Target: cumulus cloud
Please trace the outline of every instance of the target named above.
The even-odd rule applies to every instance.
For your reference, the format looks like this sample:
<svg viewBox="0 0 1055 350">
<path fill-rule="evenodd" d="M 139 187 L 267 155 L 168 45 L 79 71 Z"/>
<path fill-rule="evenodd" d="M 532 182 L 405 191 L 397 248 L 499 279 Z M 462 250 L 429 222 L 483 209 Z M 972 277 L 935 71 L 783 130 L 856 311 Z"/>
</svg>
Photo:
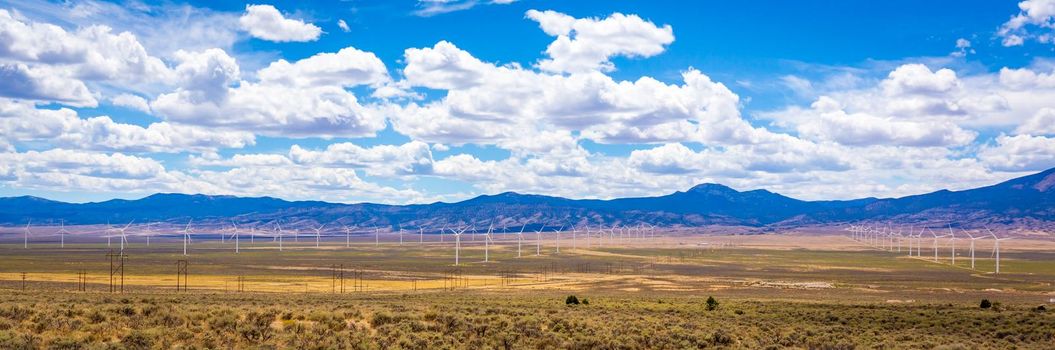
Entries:
<svg viewBox="0 0 1055 350">
<path fill-rule="evenodd" d="M 165 122 L 153 123 L 145 127 L 132 124 L 119 123 L 106 116 L 101 116 L 83 119 L 79 117 L 75 111 L 65 108 L 54 110 L 36 108 L 29 103 L 0 99 L 0 138 L 10 144 L 22 142 L 37 141 L 48 141 L 54 146 L 86 150 L 90 149 L 95 150 L 178 153 L 187 151 L 198 152 L 214 151 L 221 148 L 241 148 L 255 143 L 253 134 L 242 131 L 221 131 L 198 127 L 175 124 Z"/>
<path fill-rule="evenodd" d="M 344 33 L 350 32 L 350 28 L 346 22 L 342 19 L 338 20 L 338 26 Z"/>
<path fill-rule="evenodd" d="M 1033 39 L 1042 43 L 1055 43 L 1055 0 L 1026 0 L 1018 3 L 1020 12 L 1013 16 L 998 29 L 997 35 L 1002 38 L 1002 46 L 1018 46 L 1023 45 L 1026 39 Z"/>
<path fill-rule="evenodd" d="M 287 18 L 272 5 L 246 5 L 245 13 L 239 19 L 240 26 L 254 37 L 260 39 L 277 42 L 305 42 L 317 40 L 322 32 L 318 26 L 300 20 Z"/>
<path fill-rule="evenodd" d="M 0 81 L 4 81 L 0 86 L 0 96 L 12 98 L 36 100 L 46 103 L 54 101 L 73 106 L 82 107 L 95 107 L 97 102 L 83 82 L 79 80 L 74 79 L 40 69 L 31 69 L 24 64 L 0 64 Z"/>
<path fill-rule="evenodd" d="M 149 106 L 154 112 L 172 121 L 188 124 L 247 131 L 276 136 L 297 137 L 368 136 L 385 127 L 384 117 L 372 109 L 360 104 L 358 98 L 345 88 L 368 83 L 377 83 L 388 80 L 384 65 L 372 54 L 353 49 L 345 49 L 335 54 L 323 53 L 292 63 L 281 60 L 257 72 L 259 82 L 240 80 L 240 70 L 236 61 L 222 50 L 213 49 L 202 52 L 179 54 L 181 61 L 175 70 L 181 83 L 175 91 L 158 96 Z"/>
<path fill-rule="evenodd" d="M 507 144 L 535 136 L 542 130 L 558 130 L 581 131 L 583 137 L 605 143 L 661 142 L 672 140 L 692 140 L 704 142 L 752 142 L 759 132 L 740 118 L 737 95 L 696 69 L 683 72 L 681 85 L 663 83 L 647 76 L 634 81 L 617 81 L 599 72 L 565 75 L 538 72 L 513 65 L 499 66 L 481 61 L 450 43 L 443 41 L 430 48 L 406 49 L 404 75 L 409 86 L 448 90 L 444 99 L 423 104 L 414 103 L 392 107 L 387 111 L 397 131 L 423 141 L 456 144 L 470 143 Z"/>
<path fill-rule="evenodd" d="M 145 98 L 136 95 L 128 94 L 121 94 L 110 99 L 113 105 L 128 108 L 146 113 L 150 113 L 150 110 L 148 102 Z"/>
<path fill-rule="evenodd" d="M 615 13 L 604 19 L 592 18 L 576 18 L 551 10 L 544 11 L 530 10 L 526 13 L 527 18 L 537 21 L 544 33 L 557 38 L 545 51 L 550 58 L 538 61 L 538 67 L 545 71 L 575 73 L 597 70 L 604 72 L 616 69 L 609 59 L 616 56 L 647 58 L 661 53 L 674 41 L 673 28 L 669 25 L 658 26 L 633 14 L 629 15 Z"/>
<path fill-rule="evenodd" d="M 1016 172 L 1045 170 L 1049 168 L 1055 167 L 1055 138 L 1042 136 L 1022 135 L 1009 136 L 1001 135 L 996 138 L 996 144 L 987 146 L 979 152 L 979 159 L 992 169 L 1000 171 L 1011 171 Z"/>
</svg>

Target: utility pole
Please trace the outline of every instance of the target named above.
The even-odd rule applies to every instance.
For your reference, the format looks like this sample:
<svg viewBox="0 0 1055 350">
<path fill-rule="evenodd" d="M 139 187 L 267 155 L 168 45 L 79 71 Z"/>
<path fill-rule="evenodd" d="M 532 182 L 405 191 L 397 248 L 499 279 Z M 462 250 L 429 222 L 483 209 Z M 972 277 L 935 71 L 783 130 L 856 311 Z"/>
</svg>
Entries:
<svg viewBox="0 0 1055 350">
<path fill-rule="evenodd" d="M 114 254 L 112 248 L 107 255 L 110 261 L 110 276 L 109 287 L 111 293 L 119 292 L 123 294 L 124 280 L 124 273 L 125 261 L 128 256 L 122 253 L 118 254 Z"/>
<path fill-rule="evenodd" d="M 188 290 L 188 261 L 180 259 L 176 263 L 177 267 L 176 286 L 176 291 L 179 292 L 182 287 L 183 292 Z"/>
</svg>

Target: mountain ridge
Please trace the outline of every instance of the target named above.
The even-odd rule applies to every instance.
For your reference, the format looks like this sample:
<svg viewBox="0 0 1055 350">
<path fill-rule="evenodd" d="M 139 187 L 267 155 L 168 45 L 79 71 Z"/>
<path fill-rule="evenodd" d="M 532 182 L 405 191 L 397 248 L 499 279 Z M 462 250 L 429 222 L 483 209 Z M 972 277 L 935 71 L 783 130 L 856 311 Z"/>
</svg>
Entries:
<svg viewBox="0 0 1055 350">
<path fill-rule="evenodd" d="M 290 201 L 269 196 L 247 197 L 224 195 L 157 193 L 137 199 L 113 199 L 99 202 L 69 203 L 32 196 L 0 197 L 0 224 L 17 225 L 27 221 L 42 222 L 61 220 L 71 224 L 100 224 L 110 222 L 138 221 L 253 222 L 304 222 L 321 223 L 334 221 L 379 226 L 411 225 L 419 227 L 479 223 L 495 218 L 500 225 L 543 224 L 577 224 L 630 225 L 645 223 L 683 227 L 726 225 L 761 228 L 792 227 L 883 220 L 899 223 L 938 222 L 961 225 L 966 221 L 976 224 L 1008 225 L 1023 228 L 1049 227 L 1055 220 L 1055 168 L 983 187 L 958 191 L 942 190 L 896 198 L 873 198 L 810 201 L 797 199 L 763 189 L 739 191 L 717 183 L 700 183 L 686 190 L 659 196 L 601 199 L 571 199 L 562 197 L 512 192 L 480 195 L 463 201 L 405 205 L 392 205 L 368 203 L 344 204 L 319 201 Z"/>
</svg>

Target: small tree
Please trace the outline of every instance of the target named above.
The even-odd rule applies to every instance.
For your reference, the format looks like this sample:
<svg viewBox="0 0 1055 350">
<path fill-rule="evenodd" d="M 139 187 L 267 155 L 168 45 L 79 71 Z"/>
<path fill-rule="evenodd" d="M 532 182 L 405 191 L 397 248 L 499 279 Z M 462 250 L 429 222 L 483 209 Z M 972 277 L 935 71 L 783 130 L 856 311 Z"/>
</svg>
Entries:
<svg viewBox="0 0 1055 350">
<path fill-rule="evenodd" d="M 713 297 L 714 296 L 709 296 L 707 300 L 706 301 L 706 310 L 711 311 L 716 310 L 719 304 Z"/>
<path fill-rule="evenodd" d="M 587 298 L 583 298 L 582 300 L 582 304 L 585 305 L 589 305 L 589 300 Z M 1043 308 L 1043 306 L 1040 307 Z"/>
<path fill-rule="evenodd" d="M 566 301 L 565 301 L 567 305 L 576 305 L 580 304 L 580 302 L 577 297 L 573 295 L 569 295 L 566 299 Z"/>
<path fill-rule="evenodd" d="M 980 308 L 985 309 L 991 308 L 993 306 L 991 302 L 987 299 L 982 299 L 980 304 Z"/>
</svg>

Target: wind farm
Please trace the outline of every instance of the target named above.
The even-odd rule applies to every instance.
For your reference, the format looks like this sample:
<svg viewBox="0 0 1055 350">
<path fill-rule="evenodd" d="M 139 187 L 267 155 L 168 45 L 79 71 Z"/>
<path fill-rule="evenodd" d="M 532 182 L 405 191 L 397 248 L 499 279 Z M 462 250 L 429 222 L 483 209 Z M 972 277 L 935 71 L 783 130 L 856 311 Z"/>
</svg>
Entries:
<svg viewBox="0 0 1055 350">
<path fill-rule="evenodd" d="M 563 297 L 570 294 L 590 301 L 582 310 L 644 313 L 659 304 L 691 309 L 705 297 L 719 297 L 729 327 L 720 334 L 731 339 L 714 342 L 712 333 L 705 334 L 709 345 L 771 344 L 764 331 L 745 330 L 760 317 L 762 305 L 779 314 L 807 312 L 845 315 L 860 307 L 877 308 L 879 317 L 952 309 L 965 323 L 987 317 L 989 310 L 976 307 L 979 300 L 998 301 L 1005 315 L 1022 315 L 1032 322 L 1051 322 L 1051 314 L 1033 311 L 1055 297 L 1055 239 L 1043 230 L 991 229 L 989 224 L 903 222 L 895 220 L 868 220 L 781 228 L 709 225 L 700 227 L 666 226 L 659 222 L 634 221 L 617 223 L 593 222 L 587 217 L 547 221 L 539 212 L 514 217 L 480 210 L 478 215 L 419 219 L 395 218 L 387 223 L 354 220 L 352 216 L 337 216 L 328 221 L 301 218 L 257 220 L 255 215 L 216 218 L 174 219 L 159 221 L 129 220 L 122 225 L 100 224 L 69 225 L 67 219 L 41 220 L 0 230 L 0 254 L 5 262 L 0 273 L 0 288 L 14 293 L 0 304 L 16 303 L 37 294 L 57 298 L 138 298 L 156 303 L 225 303 L 239 306 L 242 300 L 272 300 L 269 305 L 284 305 L 278 299 L 318 305 L 375 301 L 361 320 L 378 328 L 374 319 L 393 311 L 379 306 L 399 301 L 411 309 L 468 305 L 505 308 L 511 312 L 531 303 L 533 311 L 565 306 Z M 1006 340 L 967 332 L 937 335 L 922 330 L 909 341 L 898 337 L 862 338 L 869 328 L 861 325 L 847 337 L 849 343 L 913 347 L 952 342 L 978 342 L 995 347 L 1011 344 Z M 287 239 L 289 232 L 311 231 L 312 240 Z M 120 257 L 120 279 L 113 279 L 114 255 Z M 406 231 L 418 231 L 417 244 L 407 244 Z M 471 238 L 479 226 L 483 238 Z M 1040 332 L 1037 346 L 1048 339 Z M 487 345 L 493 338 L 475 340 Z M 234 346 L 245 341 L 221 343 Z"/>
<path fill-rule="evenodd" d="M 628 349 L 1055 349 L 1055 127 L 1055 0 L 832 2 L 449 0 L 231 2 L 223 1 L 0 0 L 0 349 Z"/>
</svg>

